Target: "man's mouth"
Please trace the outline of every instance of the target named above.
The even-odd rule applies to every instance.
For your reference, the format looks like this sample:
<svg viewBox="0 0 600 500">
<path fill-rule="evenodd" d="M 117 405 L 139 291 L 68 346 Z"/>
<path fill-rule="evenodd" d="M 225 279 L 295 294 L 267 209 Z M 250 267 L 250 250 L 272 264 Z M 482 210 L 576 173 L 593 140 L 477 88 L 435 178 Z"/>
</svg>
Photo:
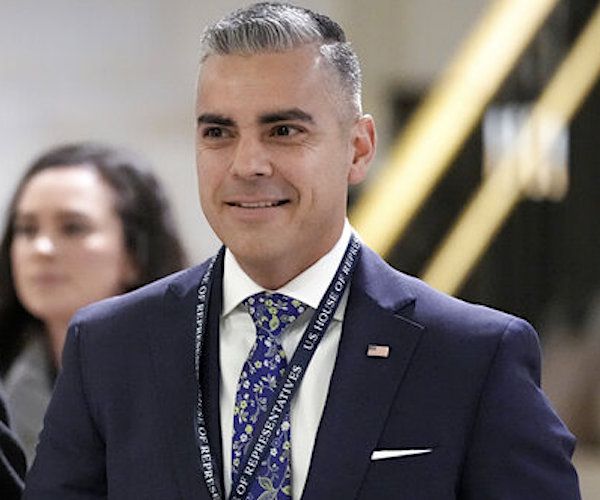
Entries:
<svg viewBox="0 0 600 500">
<path fill-rule="evenodd" d="M 267 208 L 280 206 L 289 202 L 289 200 L 281 200 L 277 201 L 267 201 L 245 202 L 227 202 L 228 206 L 237 207 L 250 209 L 263 208 Z"/>
</svg>

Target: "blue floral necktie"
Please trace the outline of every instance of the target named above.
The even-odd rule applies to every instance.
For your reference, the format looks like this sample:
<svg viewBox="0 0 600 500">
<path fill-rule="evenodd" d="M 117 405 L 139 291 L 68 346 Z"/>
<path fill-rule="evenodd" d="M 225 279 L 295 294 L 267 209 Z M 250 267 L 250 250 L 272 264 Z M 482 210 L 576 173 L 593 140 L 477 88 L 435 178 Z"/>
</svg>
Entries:
<svg viewBox="0 0 600 500">
<path fill-rule="evenodd" d="M 234 413 L 234 427 L 232 453 L 232 478 L 234 486 L 248 445 L 254 434 L 257 423 L 267 408 L 268 402 L 287 366 L 286 356 L 280 342 L 280 336 L 283 330 L 297 318 L 307 307 L 301 302 L 281 294 L 258 293 L 243 301 L 256 326 L 257 338 L 244 365 L 238 382 Z M 247 500 L 289 500 L 291 496 L 291 450 L 289 409 L 284 416 L 280 427 L 276 432 L 269 451 L 257 471 L 255 479 L 248 489 Z"/>
</svg>

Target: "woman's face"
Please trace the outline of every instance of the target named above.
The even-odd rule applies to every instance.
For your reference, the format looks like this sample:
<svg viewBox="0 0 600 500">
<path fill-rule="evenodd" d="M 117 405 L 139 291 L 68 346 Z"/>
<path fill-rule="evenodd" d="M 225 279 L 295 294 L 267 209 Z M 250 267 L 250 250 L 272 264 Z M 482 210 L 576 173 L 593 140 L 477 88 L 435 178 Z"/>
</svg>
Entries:
<svg viewBox="0 0 600 500">
<path fill-rule="evenodd" d="M 49 327 L 53 325 L 66 325 L 76 310 L 92 302 L 121 292 L 136 279 L 136 271 L 125 248 L 122 224 L 115 210 L 112 189 L 93 169 L 81 165 L 46 169 L 35 175 L 28 181 L 17 202 L 14 224 L 14 236 L 11 248 L 11 262 L 17 295 L 26 309 Z"/>
</svg>

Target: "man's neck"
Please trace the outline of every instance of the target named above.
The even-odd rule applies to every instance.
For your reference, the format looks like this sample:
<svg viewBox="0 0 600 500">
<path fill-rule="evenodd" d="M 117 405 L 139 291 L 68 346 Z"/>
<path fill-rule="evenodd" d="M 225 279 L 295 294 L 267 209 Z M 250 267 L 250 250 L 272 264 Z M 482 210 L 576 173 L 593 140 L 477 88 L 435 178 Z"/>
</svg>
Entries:
<svg viewBox="0 0 600 500">
<path fill-rule="evenodd" d="M 335 275 L 335 271 L 341 262 L 352 233 L 351 227 L 348 223 L 344 228 L 341 236 L 330 251 L 306 269 L 290 279 L 281 287 L 268 287 L 255 281 L 240 265 L 232 252 L 228 249 L 225 254 L 223 282 L 223 306 L 222 313 L 227 316 L 243 299 L 264 289 L 275 291 L 294 297 L 313 308 L 317 307 L 327 287 Z"/>
<path fill-rule="evenodd" d="M 341 238 L 345 230 L 348 231 L 348 237 L 351 230 L 347 221 L 341 230 L 340 235 L 319 251 L 303 261 L 298 261 L 295 255 L 290 255 L 285 258 L 270 261 L 265 263 L 262 259 L 256 262 L 235 258 L 241 268 L 254 282 L 267 290 L 276 290 L 281 288 L 301 274 L 330 252 Z"/>
<path fill-rule="evenodd" d="M 257 263 L 249 262 L 243 262 L 236 258 L 238 263 L 242 269 L 254 282 L 268 290 L 276 290 L 282 287 L 299 275 L 315 263 L 333 247 L 333 245 L 322 254 L 315 255 L 313 259 L 302 262 L 294 261 L 294 258 L 286 259 L 282 259 L 276 262 L 271 262 L 266 265 L 262 262 Z"/>
</svg>

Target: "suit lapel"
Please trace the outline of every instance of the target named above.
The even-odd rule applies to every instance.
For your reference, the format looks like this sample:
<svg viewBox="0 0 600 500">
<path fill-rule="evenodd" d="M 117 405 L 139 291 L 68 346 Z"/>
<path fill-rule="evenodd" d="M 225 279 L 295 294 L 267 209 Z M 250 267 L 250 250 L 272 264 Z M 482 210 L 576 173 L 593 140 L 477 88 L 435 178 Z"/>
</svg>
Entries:
<svg viewBox="0 0 600 500">
<path fill-rule="evenodd" d="M 412 305 L 414 299 L 401 280 L 398 273 L 389 269 L 384 262 L 364 246 L 354 278 L 347 307 L 339 349 L 325 409 L 318 432 L 303 498 L 355 498 L 381 433 L 395 395 L 420 337 L 422 328 L 397 314 L 403 308 Z M 367 344 L 390 346 L 389 358 L 367 357 Z"/>
<path fill-rule="evenodd" d="M 202 477 L 201 466 L 195 433 L 195 417 L 197 397 L 197 380 L 194 364 L 197 288 L 206 267 L 202 266 L 185 272 L 173 282 L 165 293 L 163 310 L 157 319 L 155 327 L 149 334 L 160 411 L 164 433 L 168 441 L 172 464 L 182 498 L 209 499 L 210 495 Z M 218 401 L 218 339 L 211 338 L 218 334 L 218 314 L 216 323 L 209 317 L 208 334 L 201 365 L 201 376 L 208 383 L 203 383 L 204 399 Z M 216 408 L 205 406 L 205 415 L 213 453 L 220 467 L 221 451 L 218 403 Z M 215 273 L 218 279 L 220 289 L 220 274 Z M 220 295 L 217 306 L 220 311 Z"/>
<path fill-rule="evenodd" d="M 215 263 L 213 284 L 209 301 L 209 313 L 207 329 L 208 333 L 205 342 L 201 363 L 202 390 L 204 397 L 203 405 L 211 451 L 218 470 L 219 487 L 221 492 L 224 492 L 222 454 L 222 442 L 220 416 L 220 400 L 219 327 L 222 304 L 222 284 L 223 262 L 221 256 Z"/>
</svg>

